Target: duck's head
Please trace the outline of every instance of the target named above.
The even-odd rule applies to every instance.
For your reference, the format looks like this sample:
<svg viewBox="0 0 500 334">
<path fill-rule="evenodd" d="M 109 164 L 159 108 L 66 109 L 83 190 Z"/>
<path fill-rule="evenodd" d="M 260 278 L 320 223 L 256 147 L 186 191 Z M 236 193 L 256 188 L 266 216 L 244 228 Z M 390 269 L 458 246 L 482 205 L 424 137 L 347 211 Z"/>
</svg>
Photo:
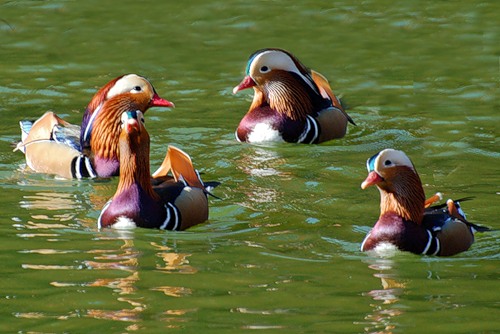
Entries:
<svg viewBox="0 0 500 334">
<path fill-rule="evenodd" d="M 394 181 L 401 173 L 406 174 L 417 174 L 412 162 L 404 152 L 392 149 L 386 149 L 374 155 L 368 159 L 366 164 L 369 175 L 361 185 L 361 189 L 365 189 L 370 186 L 375 185 L 387 191 L 391 190 Z"/>
<path fill-rule="evenodd" d="M 139 109 L 135 111 L 131 111 L 123 112 L 121 116 L 121 128 L 120 141 L 124 140 L 128 142 L 135 142 L 139 145 L 143 145 L 143 141 L 149 143 L 149 135 L 145 127 L 144 122 L 145 122 L 143 114 Z"/>
<path fill-rule="evenodd" d="M 147 169 L 149 174 L 149 162 L 150 138 L 144 124 L 144 118 L 143 113 L 139 110 L 122 112 L 120 123 L 121 130 L 119 140 L 120 174 L 124 174 L 122 168 L 127 169 L 133 166 L 133 169 L 140 169 L 140 165 L 147 165 Z M 137 164 L 137 167 L 132 165 Z"/>
<path fill-rule="evenodd" d="M 329 106 L 330 100 L 321 95 L 320 91 L 312 77 L 311 71 L 300 62 L 297 58 L 287 51 L 280 49 L 263 49 L 255 52 L 249 58 L 244 79 L 233 89 L 233 93 L 252 87 L 254 88 L 254 98 L 249 110 L 268 106 L 273 110 L 294 120 L 304 120 L 308 114 L 312 114 Z"/>
<path fill-rule="evenodd" d="M 96 93 L 89 104 L 87 110 L 92 112 L 105 102 L 115 98 L 118 101 L 128 101 L 144 113 L 149 107 L 174 107 L 173 103 L 159 96 L 150 82 L 144 77 L 134 74 L 126 74 L 111 80 Z"/>
<path fill-rule="evenodd" d="M 252 87 L 261 87 L 270 81 L 277 81 L 286 80 L 292 72 L 299 76 L 302 80 L 310 85 L 313 90 L 317 91 L 310 74 L 310 70 L 306 67 L 293 55 L 287 51 L 282 49 L 268 49 L 259 50 L 253 53 L 249 58 L 246 69 L 246 75 L 239 85 L 233 88 L 233 93 Z"/>
<path fill-rule="evenodd" d="M 119 126 L 120 115 L 124 112 L 131 110 L 138 110 L 144 113 L 151 107 L 174 107 L 173 103 L 160 97 L 156 92 L 154 88 L 146 78 L 135 74 L 127 74 L 114 79 L 108 83 L 97 92 L 89 104 L 82 119 L 81 138 L 81 145 L 84 149 L 91 147 L 93 152 L 97 152 L 97 155 L 106 159 L 114 159 L 117 155 L 117 141 Z"/>
<path fill-rule="evenodd" d="M 397 213 L 404 218 L 415 222 L 420 223 L 422 218 L 424 208 L 425 196 L 419 176 L 412 162 L 404 152 L 392 149 L 386 149 L 367 159 L 367 165 L 368 175 L 361 185 L 362 190 L 371 186 L 376 185 L 381 194 L 381 214 L 391 211 Z"/>
</svg>

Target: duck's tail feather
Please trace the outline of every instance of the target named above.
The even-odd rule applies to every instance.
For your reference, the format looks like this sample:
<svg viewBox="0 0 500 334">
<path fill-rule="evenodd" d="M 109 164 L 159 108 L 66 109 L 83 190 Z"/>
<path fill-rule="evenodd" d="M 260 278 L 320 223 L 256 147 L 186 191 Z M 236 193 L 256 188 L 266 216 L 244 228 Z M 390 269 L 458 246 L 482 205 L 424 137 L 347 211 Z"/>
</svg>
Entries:
<svg viewBox="0 0 500 334">
<path fill-rule="evenodd" d="M 19 150 L 23 153 L 25 154 L 25 147 L 24 143 L 27 138 L 30 131 L 33 125 L 34 121 L 28 120 L 21 120 L 19 123 L 21 130 L 21 142 L 19 142 L 14 150 L 15 151 Z"/>
<path fill-rule="evenodd" d="M 477 232 L 488 232 L 495 231 L 495 229 L 492 229 L 488 227 L 475 224 L 467 221 L 466 224 L 476 231 Z"/>
<path fill-rule="evenodd" d="M 220 182 L 214 181 L 207 181 L 209 182 L 204 182 L 205 188 L 205 192 L 209 195 L 217 199 L 221 199 L 221 198 L 211 193 L 212 190 L 221 184 Z"/>
</svg>

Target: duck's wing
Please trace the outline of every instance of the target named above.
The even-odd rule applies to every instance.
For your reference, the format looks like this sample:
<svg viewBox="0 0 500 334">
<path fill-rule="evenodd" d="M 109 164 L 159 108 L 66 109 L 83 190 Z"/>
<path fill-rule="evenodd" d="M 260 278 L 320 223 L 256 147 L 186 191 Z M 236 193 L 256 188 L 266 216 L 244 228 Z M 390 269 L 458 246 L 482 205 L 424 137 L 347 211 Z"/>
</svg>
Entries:
<svg viewBox="0 0 500 334">
<path fill-rule="evenodd" d="M 47 112 L 36 121 L 20 121 L 22 141 L 17 146 L 15 150 L 20 150 L 25 154 L 27 165 L 36 172 L 55 174 L 67 178 L 96 177 L 89 158 L 81 154 L 79 142 L 79 126 L 71 124 L 65 121 L 52 112 Z"/>
<path fill-rule="evenodd" d="M 24 153 L 26 153 L 26 146 L 42 141 L 52 141 L 63 144 L 80 151 L 79 138 L 80 127 L 65 121 L 52 112 L 46 112 L 45 114 L 35 121 L 27 120 L 23 120 L 19 122 L 21 130 L 21 142 L 18 143 L 15 150 L 20 150 Z"/>
<path fill-rule="evenodd" d="M 80 126 L 75 125 L 67 123 L 67 125 L 59 124 L 54 126 L 52 134 L 52 138 L 57 142 L 70 146 L 76 150 L 81 151 L 80 138 Z"/>
<path fill-rule="evenodd" d="M 153 178 L 158 178 L 166 176 L 171 171 L 175 181 L 183 181 L 192 187 L 196 187 L 202 189 L 206 189 L 198 173 L 194 168 L 191 159 L 187 153 L 178 148 L 173 146 L 169 146 L 164 160 L 159 168 L 152 174 Z"/>
<path fill-rule="evenodd" d="M 318 72 L 311 70 L 311 76 L 313 80 L 318 87 L 323 98 L 332 100 L 332 105 L 342 111 L 344 115 L 351 124 L 356 125 L 352 119 L 344 110 L 341 104 L 339 99 L 335 96 L 327 79 L 323 75 Z"/>
<path fill-rule="evenodd" d="M 468 221 L 465 214 L 460 205 L 460 202 L 471 200 L 474 197 L 466 197 L 455 200 L 448 199 L 446 203 L 425 208 L 424 215 L 423 225 L 430 230 L 438 231 L 442 229 L 444 225 L 456 222 L 456 223 L 460 222 L 472 228 L 476 231 L 481 232 L 491 231 L 490 228 L 472 223 Z"/>
</svg>

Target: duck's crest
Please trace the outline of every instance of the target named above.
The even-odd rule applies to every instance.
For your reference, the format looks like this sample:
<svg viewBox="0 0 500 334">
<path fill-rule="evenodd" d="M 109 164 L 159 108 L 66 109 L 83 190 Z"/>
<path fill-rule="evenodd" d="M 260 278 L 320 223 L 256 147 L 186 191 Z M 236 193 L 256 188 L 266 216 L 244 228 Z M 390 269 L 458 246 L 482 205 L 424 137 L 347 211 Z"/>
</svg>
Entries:
<svg viewBox="0 0 500 334">
<path fill-rule="evenodd" d="M 381 153 L 378 153 L 374 155 L 367 160 L 367 169 L 370 173 L 371 172 L 375 170 L 375 165 L 377 158 L 380 154 Z"/>
<path fill-rule="evenodd" d="M 251 65 L 257 55 L 261 53 L 267 49 L 260 49 L 262 50 L 257 50 L 257 51 L 250 55 L 245 71 L 246 75 L 249 75 L 250 73 L 250 71 Z"/>
</svg>

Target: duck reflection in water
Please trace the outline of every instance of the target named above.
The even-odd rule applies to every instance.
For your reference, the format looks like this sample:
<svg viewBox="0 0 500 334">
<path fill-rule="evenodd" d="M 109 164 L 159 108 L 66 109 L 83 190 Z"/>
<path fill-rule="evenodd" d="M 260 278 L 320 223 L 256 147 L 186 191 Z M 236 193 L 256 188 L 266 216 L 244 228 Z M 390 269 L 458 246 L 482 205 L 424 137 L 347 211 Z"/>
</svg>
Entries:
<svg viewBox="0 0 500 334">
<path fill-rule="evenodd" d="M 86 210 L 85 204 L 80 198 L 80 193 L 75 192 L 76 185 L 79 181 L 65 180 L 59 180 L 57 181 L 45 179 L 29 178 L 24 179 L 22 178 L 16 183 L 24 188 L 22 197 L 19 201 L 19 207 L 26 210 L 30 217 L 25 223 L 20 223 L 15 225 L 21 229 L 26 228 L 32 230 L 36 229 L 67 228 L 74 227 L 79 225 L 75 220 L 79 213 Z"/>
<path fill-rule="evenodd" d="M 140 330 L 143 312 L 152 307 L 145 302 L 145 298 L 138 287 L 141 278 L 140 261 L 144 250 L 135 247 L 135 231 L 111 230 L 101 232 L 96 236 L 91 232 L 96 248 L 81 250 L 76 248 L 60 250 L 55 243 L 53 249 L 24 249 L 21 253 L 47 256 L 46 263 L 39 264 L 40 260 L 28 260 L 22 265 L 25 270 L 62 270 L 69 273 L 50 283 L 53 288 L 64 288 L 111 289 L 110 295 L 120 303 L 115 309 L 88 308 L 83 315 L 91 318 L 121 321 L 128 323 L 126 330 Z M 18 237 L 44 239 L 54 241 L 66 239 L 65 233 L 71 234 L 71 230 L 95 231 L 95 218 L 81 219 L 76 220 L 79 211 L 84 211 L 104 203 L 108 198 L 108 194 L 114 191 L 114 181 L 105 179 L 94 182 L 93 187 L 85 185 L 73 180 L 46 180 L 34 178 L 19 181 L 26 189 L 19 206 L 29 211 L 30 219 L 23 223 L 21 218 L 16 218 L 15 227 L 19 230 Z M 158 243 L 154 242 L 142 247 L 151 248 L 156 256 L 156 273 L 196 274 L 197 270 L 189 264 L 188 259 L 191 254 L 177 252 L 165 241 Z M 194 311 L 178 308 L 168 309 L 168 302 L 159 318 L 166 323 L 168 327 L 178 327 L 186 314 Z M 149 287 L 149 290 L 159 292 L 167 298 L 179 298 L 191 295 L 192 291 L 188 287 L 163 285 Z M 18 312 L 17 316 L 25 318 L 40 317 L 63 319 L 82 316 L 82 310 L 71 311 L 58 315 L 35 312 Z M 62 255 L 69 253 L 81 253 L 86 252 L 85 260 L 79 265 L 68 265 Z M 106 292 L 98 293 L 99 302 L 108 307 L 113 304 L 109 299 Z M 54 254 L 61 255 L 61 264 L 54 263 Z M 83 267 L 90 269 L 84 275 L 80 274 Z M 78 193 L 74 193 L 75 184 L 78 184 Z M 52 190 L 46 190 L 49 182 L 52 186 Z M 69 277 L 79 277 L 80 281 L 74 279 L 70 281 Z M 123 273 L 122 277 L 117 277 L 117 271 Z"/>
<path fill-rule="evenodd" d="M 386 258 L 371 258 L 368 267 L 376 271 L 373 276 L 381 280 L 382 289 L 374 289 L 363 294 L 366 296 L 370 296 L 375 302 L 369 304 L 373 307 L 373 311 L 365 316 L 365 321 L 361 322 L 365 326 L 364 330 L 368 333 L 391 333 L 398 331 L 396 317 L 400 316 L 403 312 L 402 308 L 396 303 L 400 300 L 400 296 L 405 292 L 406 284 L 400 280 L 394 266 L 393 260 Z"/>
<path fill-rule="evenodd" d="M 113 270 L 120 269 L 130 275 L 122 278 L 106 278 L 94 280 L 87 285 L 91 287 L 105 287 L 110 288 L 119 295 L 117 301 L 129 303 L 132 308 L 124 308 L 120 310 L 110 310 L 94 309 L 88 310 L 87 315 L 94 318 L 134 322 L 140 326 L 141 314 L 149 306 L 144 302 L 145 298 L 138 292 L 137 285 L 140 280 L 139 267 L 140 255 L 144 252 L 137 250 L 134 246 L 133 231 L 112 231 L 111 237 L 105 235 L 99 240 L 119 240 L 124 241 L 118 252 L 107 250 L 95 250 L 94 260 L 86 262 L 87 266 L 96 270 Z M 155 265 L 158 272 L 171 273 L 193 274 L 198 271 L 188 264 L 187 258 L 192 254 L 178 253 L 174 252 L 171 247 L 151 242 L 151 246 L 157 250 L 156 256 L 162 260 Z M 187 287 L 169 286 L 163 285 L 149 288 L 153 291 L 158 291 L 169 297 L 182 297 L 192 294 L 191 290 Z M 173 309 L 168 309 L 163 312 L 163 321 L 169 323 L 168 327 L 177 327 L 176 323 L 183 322 L 179 317 L 193 310 Z M 115 235 L 121 233 L 120 237 Z"/>
<path fill-rule="evenodd" d="M 140 280 L 140 263 L 142 251 L 137 249 L 134 244 L 134 231 L 118 231 L 113 230 L 104 232 L 96 241 L 97 244 L 108 244 L 112 242 L 119 242 L 123 244 L 117 249 L 95 249 L 87 253 L 93 258 L 84 262 L 85 266 L 91 270 L 101 272 L 103 276 L 111 276 L 107 277 L 94 279 L 84 283 L 70 282 L 50 282 L 54 287 L 84 286 L 90 288 L 108 288 L 112 290 L 112 295 L 117 295 L 116 300 L 121 303 L 127 303 L 126 307 L 113 310 L 107 309 L 86 309 L 86 316 L 93 318 L 129 322 L 133 323 L 125 329 L 130 330 L 136 330 L 140 328 L 142 313 L 147 309 L 153 308 L 144 301 L 148 300 L 141 293 L 138 287 Z M 197 270 L 189 265 L 187 259 L 191 254 L 176 253 L 170 247 L 151 242 L 150 246 L 157 251 L 156 256 L 161 259 L 156 266 L 157 272 L 170 273 L 195 274 Z M 162 314 L 163 321 L 167 322 L 169 328 L 176 327 L 185 320 L 180 317 L 194 310 L 177 309 L 166 309 Z M 173 297 L 177 298 L 186 296 L 192 293 L 188 287 L 169 286 L 163 285 L 149 288 L 152 291 L 159 291 L 169 298 Z M 115 277 L 117 269 L 125 273 L 125 277 Z"/>
<path fill-rule="evenodd" d="M 262 205 L 267 205 L 265 209 L 268 211 L 277 211 L 275 203 L 282 197 L 283 193 L 277 190 L 279 187 L 274 185 L 275 180 L 283 181 L 283 179 L 291 179 L 291 173 L 280 170 L 283 165 L 287 163 L 286 159 L 284 158 L 272 148 L 253 146 L 248 146 L 246 151 L 236 163 L 237 168 L 241 170 L 250 177 L 249 182 L 242 184 L 240 190 L 245 193 L 248 199 L 247 201 L 240 203 L 243 206 L 258 211 L 262 210 Z"/>
<path fill-rule="evenodd" d="M 50 211 L 61 210 L 67 211 L 82 207 L 81 203 L 78 199 L 82 189 L 80 181 L 74 180 L 55 179 L 44 176 L 31 171 L 26 171 L 20 167 L 11 178 L 22 191 L 22 198 L 19 203 L 21 208 L 32 210 L 46 210 Z M 74 191 L 78 187 L 78 194 Z"/>
</svg>

